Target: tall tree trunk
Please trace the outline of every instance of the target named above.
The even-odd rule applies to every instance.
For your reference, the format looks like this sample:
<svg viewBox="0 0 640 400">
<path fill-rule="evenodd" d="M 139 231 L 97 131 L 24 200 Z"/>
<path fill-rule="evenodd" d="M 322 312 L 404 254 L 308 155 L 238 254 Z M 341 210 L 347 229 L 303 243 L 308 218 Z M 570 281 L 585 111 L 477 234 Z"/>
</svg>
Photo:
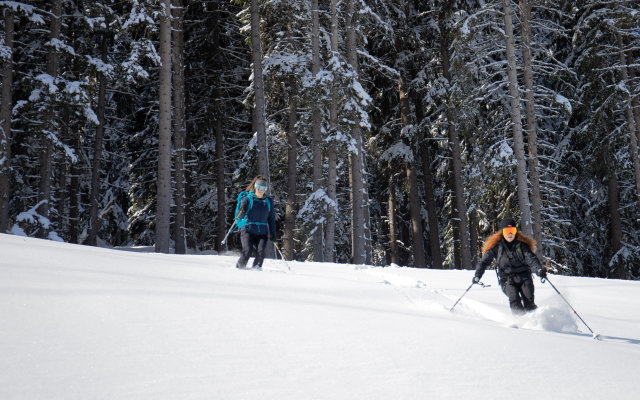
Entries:
<svg viewBox="0 0 640 400">
<path fill-rule="evenodd" d="M 336 187 L 337 177 L 337 149 L 335 144 L 332 140 L 328 146 L 327 195 L 333 204 L 327 208 L 327 219 L 325 231 L 325 262 L 335 262 L 335 228 L 337 208 L 337 191 Z M 339 33 L 339 23 L 337 6 L 338 0 L 331 0 L 330 10 L 331 26 L 330 46 L 333 57 L 339 57 L 339 49 L 338 45 Z M 337 127 L 338 117 L 338 97 L 336 85 L 331 85 L 331 98 L 329 122 L 330 132 L 334 132 Z"/>
<path fill-rule="evenodd" d="M 391 263 L 399 265 L 398 238 L 396 216 L 396 208 L 397 210 L 395 187 L 394 188 L 393 176 L 391 176 L 389 184 L 388 214 L 389 231 L 390 251 L 390 255 Z"/>
<path fill-rule="evenodd" d="M 409 265 L 411 261 L 410 255 L 407 250 L 409 250 L 405 244 L 410 242 L 411 238 L 410 225 L 403 223 L 399 223 L 399 220 L 406 219 L 406 215 L 398 213 L 397 204 L 396 200 L 396 223 L 397 239 L 396 243 L 398 244 L 398 258 L 399 262 L 398 265 Z"/>
<path fill-rule="evenodd" d="M 69 243 L 74 243 L 79 244 L 79 228 L 80 216 L 79 203 L 80 181 L 81 170 L 78 167 L 78 162 L 73 162 L 70 166 L 70 178 L 69 201 L 69 215 L 68 219 L 70 224 L 69 229 Z M 80 151 L 80 146 L 76 144 L 75 148 Z"/>
<path fill-rule="evenodd" d="M 80 213 L 79 203 L 80 187 L 80 177 L 82 173 L 81 169 L 79 166 L 79 161 L 71 162 L 69 174 L 70 175 L 69 196 L 69 229 L 68 233 L 69 237 L 68 239 L 70 243 L 79 243 Z M 81 154 L 81 145 L 79 137 L 74 137 L 72 146 L 76 154 Z"/>
<path fill-rule="evenodd" d="M 251 37 L 254 93 L 255 97 L 254 101 L 253 120 L 253 129 L 257 136 L 258 166 L 258 173 L 263 175 L 270 180 L 266 130 L 265 98 L 264 87 L 262 61 L 261 35 L 260 28 L 260 0 L 251 0 Z"/>
<path fill-rule="evenodd" d="M 363 202 L 362 200 L 363 207 L 364 239 L 365 263 L 370 266 L 373 262 L 373 241 L 370 210 L 370 200 L 368 186 L 366 177 L 368 169 L 364 146 L 363 144 L 362 149 L 362 168 L 363 182 L 362 180 L 363 188 Z M 364 138 L 362 140 L 364 143 Z"/>
<path fill-rule="evenodd" d="M 533 70 L 531 48 L 531 0 L 519 0 L 520 7 L 522 38 L 523 43 L 522 50 L 524 73 L 525 97 L 525 115 L 526 115 L 529 157 L 528 169 L 531 186 L 531 211 L 533 219 L 533 223 L 532 227 L 533 237 L 537 243 L 537 257 L 543 258 L 542 225 L 542 199 L 540 191 L 539 166 L 537 150 L 537 133 L 535 113 L 535 105 L 533 77 Z"/>
<path fill-rule="evenodd" d="M 65 217 L 68 215 L 66 208 L 67 200 L 67 178 L 69 171 L 69 167 L 68 158 L 57 154 L 58 159 L 54 162 L 56 166 L 52 188 L 52 209 L 56 211 L 50 216 L 53 229 L 59 236 L 65 234 L 68 221 Z M 69 119 L 64 114 L 69 114 L 64 109 L 60 128 L 60 137 L 63 142 L 67 146 L 71 144 L 69 140 Z"/>
<path fill-rule="evenodd" d="M 57 193 L 55 197 L 57 198 L 58 222 L 58 228 L 59 232 L 66 232 L 65 240 L 71 243 L 78 243 L 79 187 L 79 170 L 77 160 L 71 160 L 67 157 L 62 157 L 61 167 L 57 168 Z M 79 132 L 82 130 L 81 125 L 77 120 L 71 120 L 71 110 L 65 109 L 62 114 L 61 136 L 64 144 L 70 148 L 77 154 L 81 154 L 80 137 L 74 132 Z M 73 73 L 77 76 L 79 72 L 77 63 L 72 62 Z"/>
<path fill-rule="evenodd" d="M 429 232 L 429 241 L 432 264 L 432 268 L 443 269 L 443 264 L 440 246 L 438 221 L 436 211 L 436 207 L 435 192 L 431 167 L 432 161 L 428 142 L 425 136 L 424 129 L 421 128 L 420 143 L 420 156 L 422 161 L 423 177 L 423 184 L 425 188 L 425 200 L 427 212 Z M 423 119 L 423 105 L 420 96 L 414 96 L 417 122 L 419 126 Z"/>
<path fill-rule="evenodd" d="M 49 219 L 51 200 L 52 158 L 53 146 L 50 138 L 45 135 L 43 137 L 43 143 L 40 154 L 40 173 L 39 194 L 38 198 L 39 202 L 39 206 L 37 209 L 38 214 L 46 219 Z M 53 41 L 60 39 L 61 30 L 62 8 L 62 0 L 56 0 L 52 2 L 52 7 L 50 29 L 50 40 Z M 56 48 L 50 47 L 48 54 L 47 72 L 50 76 L 55 78 L 58 74 L 59 54 Z M 54 123 L 54 115 L 53 104 L 50 104 L 45 117 L 45 131 L 52 133 L 57 129 Z M 36 235 L 41 238 L 47 237 L 48 233 L 48 228 L 41 226 Z"/>
<path fill-rule="evenodd" d="M 173 18 L 173 26 L 172 33 L 173 39 L 172 54 L 173 68 L 174 140 L 173 144 L 174 150 L 173 158 L 174 164 L 175 181 L 174 199 L 175 209 L 173 230 L 176 254 L 186 254 L 186 241 L 185 176 L 185 155 L 186 151 L 185 144 L 186 131 L 185 110 L 185 83 L 184 60 L 184 0 L 173 0 L 174 4 L 172 8 Z"/>
<path fill-rule="evenodd" d="M 335 231 L 337 207 L 337 157 L 335 144 L 330 144 L 328 149 L 329 153 L 328 156 L 327 195 L 332 203 L 327 209 L 326 225 L 325 232 L 325 252 L 324 261 L 330 263 L 335 262 Z"/>
<path fill-rule="evenodd" d="M 406 161 L 406 170 L 408 186 L 412 234 L 414 267 L 425 268 L 426 266 L 424 246 L 423 231 L 421 216 L 421 203 L 419 195 L 415 168 L 412 161 Z M 401 73 L 398 82 L 398 90 L 402 125 L 403 129 L 409 129 L 411 125 L 411 111 L 406 86 L 404 82 L 404 78 Z"/>
<path fill-rule="evenodd" d="M 322 189 L 323 163 L 322 139 L 321 126 L 321 114 L 317 102 L 314 102 L 312 106 L 312 129 L 313 177 L 313 191 L 316 192 Z M 315 79 L 320 70 L 319 31 L 319 23 L 318 0 L 311 0 L 311 7 L 312 29 L 311 35 L 312 51 L 312 74 Z M 323 243 L 323 233 L 321 224 L 314 225 L 313 242 L 313 257 L 314 261 L 323 261 L 324 254 Z"/>
<path fill-rule="evenodd" d="M 406 170 L 408 185 L 410 209 L 412 234 L 414 266 L 418 268 L 426 268 L 425 252 L 424 247 L 423 230 L 421 218 L 421 208 L 420 199 L 418 193 L 416 171 L 412 163 L 408 162 L 407 161 Z"/>
<path fill-rule="evenodd" d="M 11 114 L 13 105 L 12 98 L 13 73 L 14 25 L 14 18 L 13 11 L 9 8 L 5 6 L 4 11 L 5 34 L 4 37 L 4 45 L 8 52 L 8 57 L 3 61 L 2 72 L 2 90 L 0 102 L 0 233 L 7 232 L 9 221 L 9 210 L 11 194 L 11 145 L 12 141 L 11 124 Z"/>
<path fill-rule="evenodd" d="M 163 0 L 163 11 L 160 17 L 160 56 L 161 64 L 159 74 L 159 129 L 158 152 L 157 189 L 156 234 L 156 242 L 155 251 L 161 253 L 170 253 L 170 211 L 171 189 L 171 73 L 171 0 Z"/>
<path fill-rule="evenodd" d="M 629 89 L 633 94 L 631 102 L 635 123 L 637 142 L 640 146 L 640 108 L 639 95 L 633 87 Z M 629 77 L 631 82 L 635 82 L 636 78 L 636 67 L 631 66 L 636 62 L 634 58 L 631 49 L 626 51 Z M 629 40 L 627 37 L 627 43 Z"/>
<path fill-rule="evenodd" d="M 223 134 L 223 125 L 222 116 L 220 114 L 214 121 L 216 148 L 216 160 L 215 164 L 216 172 L 217 211 L 217 233 L 214 248 L 219 252 L 223 251 L 222 241 L 226 233 L 226 203 L 225 164 L 225 150 Z M 222 111 L 222 105 L 220 99 L 220 93 L 216 89 L 216 108 Z"/>
<path fill-rule="evenodd" d="M 38 201 L 39 205 L 36 209 L 38 215 L 48 220 L 50 216 L 50 204 L 52 200 L 51 191 L 52 167 L 53 159 L 52 161 L 53 147 L 49 139 L 45 137 L 43 140 L 44 142 L 42 148 L 40 149 L 39 160 L 40 165 L 39 172 L 40 177 Z M 36 237 L 41 238 L 46 238 L 48 235 L 49 227 L 40 225 L 36 234 Z M 51 121 L 49 118 L 47 121 Z"/>
<path fill-rule="evenodd" d="M 223 249 L 222 241 L 226 234 L 227 228 L 226 191 L 225 166 L 225 154 L 224 131 L 225 120 L 224 105 L 222 98 L 221 84 L 218 78 L 216 82 L 216 89 L 214 90 L 215 102 L 214 100 L 215 108 L 218 112 L 214 114 L 213 126 L 215 133 L 216 159 L 215 161 L 216 179 L 217 206 L 216 235 L 213 247 L 220 253 Z M 220 48 L 220 31 L 214 28 L 212 40 L 212 62 L 217 63 L 222 63 L 222 56 Z M 214 19 L 213 26 L 217 26 L 220 22 L 220 12 L 219 5 L 216 1 L 213 5 L 212 15 Z M 185 138 L 186 143 L 190 143 L 190 135 Z M 187 193 L 187 200 L 193 197 Z M 187 184 L 187 192 L 190 190 L 190 186 Z M 187 211 L 187 218 L 190 214 Z"/>
<path fill-rule="evenodd" d="M 194 217 L 191 211 L 191 201 L 194 197 L 194 192 L 192 175 L 192 171 L 188 159 L 190 153 L 188 150 L 192 148 L 192 143 L 190 135 L 185 136 L 185 149 L 187 149 L 185 153 L 186 160 L 185 161 L 185 196 L 186 200 L 185 225 L 185 230 L 187 233 L 186 239 L 188 248 L 199 248 L 202 243 L 196 240 L 194 226 Z M 223 206 L 224 208 L 225 190 L 224 180 L 221 185 L 222 187 L 222 191 L 218 186 L 218 201 L 223 201 Z M 186 109 L 189 109 L 190 103 L 188 93 L 185 99 Z M 216 169 L 219 163 L 224 164 L 224 158 L 222 161 L 218 160 L 216 162 Z M 216 146 L 219 143 L 216 135 Z M 222 235 L 219 240 L 221 241 L 224 235 Z M 224 215 L 223 218 L 222 224 L 224 224 Z"/>
<path fill-rule="evenodd" d="M 350 156 L 352 207 L 352 262 L 355 264 L 362 264 L 366 262 L 364 205 L 363 146 L 362 131 L 359 125 L 359 118 L 356 118 L 355 125 L 352 131 L 352 136 L 355 141 L 355 146 L 356 150 Z M 356 29 L 358 9 L 356 11 L 355 0 L 349 0 L 346 21 L 347 60 L 356 74 L 358 73 L 358 58 L 356 44 Z"/>
<path fill-rule="evenodd" d="M 462 177 L 462 154 L 460 142 L 456 127 L 455 106 L 448 103 L 446 112 L 447 120 L 448 140 L 452 155 L 452 172 L 451 181 L 453 189 L 453 200 L 454 218 L 456 221 L 454 231 L 454 239 L 456 236 L 456 229 L 460 239 L 459 250 L 459 265 L 456 259 L 456 267 L 468 269 L 473 268 L 471 264 L 471 259 L 468 220 Z M 441 53 L 443 73 L 444 78 L 451 84 L 449 45 L 448 31 L 445 25 L 445 14 L 441 13 L 440 20 L 441 28 Z"/>
<path fill-rule="evenodd" d="M 287 201 L 285 211 L 285 225 L 283 249 L 285 257 L 289 260 L 293 260 L 295 255 L 295 223 L 297 208 L 296 194 L 297 172 L 297 134 L 296 130 L 297 118 L 297 83 L 295 75 L 289 78 L 290 83 L 289 104 L 289 123 L 287 135 L 288 143 L 287 155 L 288 157 L 287 190 Z"/>
<path fill-rule="evenodd" d="M 610 220 L 609 243 L 612 257 L 616 255 L 622 247 L 622 225 L 619 207 L 619 197 L 617 181 L 614 164 L 612 160 L 612 156 L 608 144 L 603 145 L 605 163 L 608 197 L 608 201 Z M 625 264 L 619 259 L 614 265 L 614 271 L 607 270 L 607 277 L 626 279 L 626 275 Z"/>
<path fill-rule="evenodd" d="M 456 207 L 458 194 L 456 189 L 456 184 L 455 173 L 449 173 L 449 185 L 451 192 L 451 207 L 454 221 L 452 224 L 452 239 L 454 243 L 453 250 L 453 268 L 465 268 L 462 260 L 462 256 L 461 223 L 460 219 L 458 217 L 459 213 Z M 453 164 L 451 168 L 453 169 Z"/>
<path fill-rule="evenodd" d="M 476 211 L 474 208 L 469 214 L 469 223 L 470 243 L 471 265 L 475 266 L 478 260 L 478 233 L 477 224 Z"/>
<path fill-rule="evenodd" d="M 517 163 L 516 168 L 516 174 L 518 201 L 521 213 L 520 229 L 529 236 L 533 235 L 531 216 L 531 209 L 528 192 L 527 174 L 527 170 L 524 147 L 524 142 L 522 130 L 522 120 L 520 106 L 520 94 L 518 86 L 517 77 L 515 49 L 515 42 L 513 30 L 511 0 L 502 0 L 505 26 L 505 35 L 507 58 L 507 71 L 509 82 L 510 108 L 514 141 L 514 151 Z"/>
<path fill-rule="evenodd" d="M 105 115 L 106 92 L 107 78 L 105 74 L 101 73 L 99 77 L 98 100 L 97 115 L 99 123 L 96 129 L 96 134 L 94 144 L 94 155 L 92 169 L 90 196 L 89 200 L 90 204 L 89 216 L 90 220 L 90 225 L 86 244 L 96 246 L 97 244 L 97 237 L 101 222 L 98 216 L 99 201 L 100 195 L 100 176 L 102 168 L 102 162 L 103 142 L 106 122 Z M 107 41 L 106 32 L 104 32 L 101 43 L 101 59 L 105 64 L 107 61 Z"/>
<path fill-rule="evenodd" d="M 625 108 L 627 120 L 627 124 L 629 129 L 630 148 L 632 160 L 635 179 L 636 197 L 638 204 L 638 210 L 640 210 L 640 156 L 638 142 L 638 137 L 636 134 L 636 126 L 633 113 L 631 96 L 628 89 L 625 93 Z M 619 48 L 619 58 L 621 66 L 620 70 L 621 78 L 621 82 L 625 85 L 629 85 L 625 51 L 622 36 L 619 32 L 617 36 Z"/>
</svg>

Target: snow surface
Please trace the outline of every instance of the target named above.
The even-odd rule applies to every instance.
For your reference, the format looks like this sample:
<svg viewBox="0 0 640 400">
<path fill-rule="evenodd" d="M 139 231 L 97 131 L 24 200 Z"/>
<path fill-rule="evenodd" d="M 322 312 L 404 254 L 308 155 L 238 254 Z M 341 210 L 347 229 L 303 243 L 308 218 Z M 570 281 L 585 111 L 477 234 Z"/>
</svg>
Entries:
<svg viewBox="0 0 640 400">
<path fill-rule="evenodd" d="M 90 247 L 9 235 L 0 236 L 0 399 L 458 399 L 638 399 L 637 379 L 640 368 L 640 282 L 555 276 L 550 279 L 602 340 L 595 340 L 549 285 L 536 281 L 538 312 L 514 320 L 490 270 L 483 280 L 490 288 L 473 287 L 451 313 L 449 309 L 470 284 L 473 272 L 292 262 L 266 260 L 263 272 L 235 269 L 236 256 L 154 254 Z"/>
</svg>

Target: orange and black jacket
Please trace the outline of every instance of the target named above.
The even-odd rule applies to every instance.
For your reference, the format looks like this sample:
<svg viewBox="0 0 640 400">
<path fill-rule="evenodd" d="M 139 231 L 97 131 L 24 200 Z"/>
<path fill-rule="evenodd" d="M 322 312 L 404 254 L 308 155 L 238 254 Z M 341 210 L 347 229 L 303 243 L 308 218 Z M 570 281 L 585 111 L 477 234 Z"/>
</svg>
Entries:
<svg viewBox="0 0 640 400">
<path fill-rule="evenodd" d="M 493 260 L 497 260 L 497 265 L 498 275 L 501 277 L 511 274 L 518 274 L 528 272 L 536 272 L 543 268 L 535 253 L 535 240 L 518 232 L 515 239 L 510 243 L 503 239 L 502 232 L 495 232 L 485 243 L 483 247 L 483 255 L 476 265 L 475 276 L 481 279 L 485 271 L 491 264 Z"/>
</svg>

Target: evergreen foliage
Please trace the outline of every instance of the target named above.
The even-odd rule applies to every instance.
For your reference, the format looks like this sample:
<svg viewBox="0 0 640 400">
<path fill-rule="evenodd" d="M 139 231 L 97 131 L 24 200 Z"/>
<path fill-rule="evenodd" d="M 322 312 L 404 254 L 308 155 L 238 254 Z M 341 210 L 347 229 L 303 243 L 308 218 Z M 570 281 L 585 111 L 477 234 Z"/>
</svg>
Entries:
<svg viewBox="0 0 640 400">
<path fill-rule="evenodd" d="M 413 265 L 421 258 L 415 240 L 422 240 L 425 264 L 432 267 L 441 257 L 445 268 L 473 268 L 461 264 L 462 238 L 470 236 L 472 257 L 477 257 L 482 240 L 496 230 L 498 220 L 507 215 L 519 215 L 502 0 L 353 0 L 336 2 L 337 48 L 332 50 L 332 0 L 319 0 L 319 72 L 312 69 L 312 0 L 272 0 L 259 2 L 270 191 L 277 214 L 278 238 L 283 238 L 289 169 L 295 162 L 294 251 L 289 257 L 307 261 L 325 253 L 328 238 L 333 261 L 345 263 L 361 259 L 352 253 L 356 228 L 364 229 L 366 263 Z M 0 146 L 1 194 L 9 203 L 7 232 L 88 244 L 92 190 L 97 192 L 98 246 L 155 245 L 156 239 L 159 108 L 159 21 L 162 1 L 63 0 L 59 35 L 52 31 L 53 1 L 1 1 L 0 56 L 5 63 L 12 59 L 11 96 L 0 100 L 11 104 L 10 132 L 0 137 L 9 147 Z M 531 51 L 541 209 L 542 263 L 564 274 L 633 279 L 640 279 L 640 67 L 640 12 L 636 1 L 584 0 L 579 7 L 573 1 L 527 0 L 531 7 Z M 249 0 L 184 1 L 186 131 L 185 154 L 186 241 L 190 252 L 220 250 L 220 226 L 230 228 L 236 197 L 258 172 L 257 141 L 251 118 L 255 95 L 251 65 L 250 26 L 251 9 Z M 519 1 L 512 0 L 517 76 L 521 94 L 524 78 Z M 321 188 L 314 188 L 314 109 L 320 114 Z M 354 226 L 353 172 L 362 173 L 363 226 Z M 461 182 L 469 225 L 463 228 L 456 214 L 455 182 Z M 449 129 L 456 130 L 461 160 L 453 160 Z M 4 46 L 8 16 L 13 19 L 13 47 Z M 287 159 L 292 129 L 296 138 L 296 160 Z M 92 188 L 92 169 L 100 153 L 98 188 Z M 423 237 L 412 236 L 412 219 L 419 215 Z M 349 47 L 347 27 L 354 20 L 355 50 Z M 315 229 L 322 229 L 322 251 L 311 237 Z M 454 176 L 454 161 L 462 162 L 461 176 Z M 104 104 L 104 123 L 99 120 L 99 105 Z M 335 222 L 329 223 L 329 210 L 335 210 Z M 100 82 L 106 82 L 106 93 L 101 95 Z M 335 200 L 329 189 L 335 179 Z M 350 2 L 358 12 L 349 16 Z M 415 183 L 407 178 L 413 170 Z"/>
</svg>

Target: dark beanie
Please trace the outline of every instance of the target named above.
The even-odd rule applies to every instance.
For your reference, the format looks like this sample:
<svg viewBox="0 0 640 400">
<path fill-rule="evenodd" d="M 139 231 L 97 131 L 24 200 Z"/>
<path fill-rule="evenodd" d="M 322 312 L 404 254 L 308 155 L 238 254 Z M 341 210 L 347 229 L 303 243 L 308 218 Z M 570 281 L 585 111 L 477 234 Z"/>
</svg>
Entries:
<svg viewBox="0 0 640 400">
<path fill-rule="evenodd" d="M 500 229 L 510 226 L 516 227 L 517 226 L 515 221 L 513 218 L 509 217 L 504 219 L 500 222 Z"/>
</svg>

